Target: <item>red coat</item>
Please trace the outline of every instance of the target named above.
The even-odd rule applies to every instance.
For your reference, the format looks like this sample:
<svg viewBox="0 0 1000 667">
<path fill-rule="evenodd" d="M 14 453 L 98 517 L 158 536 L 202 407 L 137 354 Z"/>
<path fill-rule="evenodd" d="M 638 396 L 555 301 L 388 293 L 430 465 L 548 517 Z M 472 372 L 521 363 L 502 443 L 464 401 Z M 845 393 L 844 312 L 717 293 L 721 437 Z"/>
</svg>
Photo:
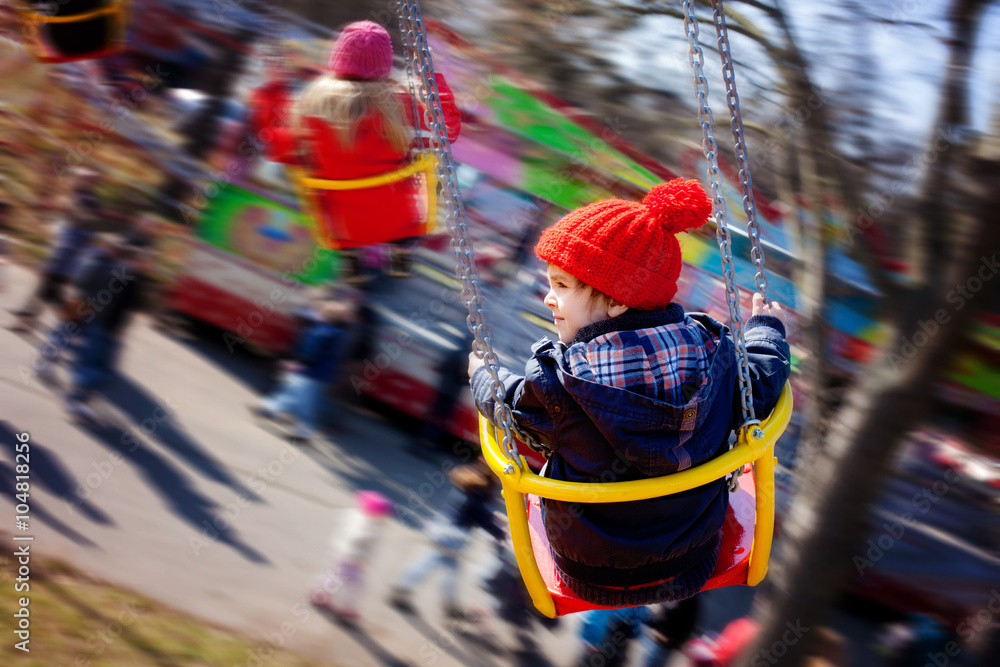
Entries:
<svg viewBox="0 0 1000 667">
<path fill-rule="evenodd" d="M 359 122 L 353 146 L 345 146 L 340 140 L 337 132 L 319 117 L 305 117 L 304 122 L 308 135 L 307 146 L 298 146 L 298 139 L 287 122 L 292 101 L 288 86 L 282 82 L 270 82 L 252 93 L 250 122 L 256 135 L 265 145 L 268 159 L 289 164 L 301 163 L 300 155 L 307 155 L 309 175 L 330 180 L 350 180 L 392 172 L 410 163 L 410 152 L 397 152 L 382 134 L 382 118 L 373 113 Z M 320 191 L 318 195 L 324 219 L 320 221 L 325 232 L 336 239 L 340 247 L 355 247 L 395 240 L 421 234 L 422 221 L 418 204 L 422 194 L 419 180 L 412 178 L 385 185 L 356 190 Z M 454 101 L 454 94 L 439 73 L 437 79 L 449 140 L 456 140 L 461 129 L 460 113 Z M 400 93 L 406 119 L 412 119 L 410 96 L 406 93 Z"/>
</svg>

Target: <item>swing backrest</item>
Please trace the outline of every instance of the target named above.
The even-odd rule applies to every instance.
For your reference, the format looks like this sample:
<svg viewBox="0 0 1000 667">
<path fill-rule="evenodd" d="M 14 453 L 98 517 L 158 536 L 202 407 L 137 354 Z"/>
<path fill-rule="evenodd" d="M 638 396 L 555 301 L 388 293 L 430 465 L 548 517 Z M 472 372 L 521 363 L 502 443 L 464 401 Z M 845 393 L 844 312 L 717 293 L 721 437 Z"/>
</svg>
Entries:
<svg viewBox="0 0 1000 667">
<path fill-rule="evenodd" d="M 27 45 L 36 61 L 50 63 L 59 63 L 104 57 L 121 51 L 124 47 L 130 6 L 128 0 L 19 0 L 16 5 L 27 36 Z"/>
<path fill-rule="evenodd" d="M 520 466 L 512 465 L 498 438 L 496 427 L 480 414 L 480 435 L 485 460 L 502 482 L 514 549 L 524 580 L 534 603 L 541 613 L 552 617 L 556 614 L 554 603 L 539 571 L 531 545 L 524 494 L 532 494 L 544 498 L 568 502 L 589 503 L 625 502 L 655 498 L 675 494 L 718 480 L 748 464 L 753 464 L 756 481 L 756 516 L 753 545 L 747 573 L 747 585 L 757 585 L 766 575 L 774 524 L 774 445 L 789 423 L 794 405 L 790 385 L 786 383 L 770 416 L 757 427 L 751 426 L 741 430 L 736 445 L 726 453 L 695 467 L 665 476 L 633 481 L 602 483 L 579 483 L 544 478 L 531 471 L 523 457 Z"/>
</svg>

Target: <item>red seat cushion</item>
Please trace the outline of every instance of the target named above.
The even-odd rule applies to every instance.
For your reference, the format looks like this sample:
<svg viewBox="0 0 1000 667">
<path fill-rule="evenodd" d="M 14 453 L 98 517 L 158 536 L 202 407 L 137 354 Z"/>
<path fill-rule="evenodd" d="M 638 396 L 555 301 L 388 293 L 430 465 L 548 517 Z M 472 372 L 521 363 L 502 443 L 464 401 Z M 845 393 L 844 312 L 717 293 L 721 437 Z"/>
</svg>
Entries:
<svg viewBox="0 0 1000 667">
<path fill-rule="evenodd" d="M 729 507 L 723 527 L 722 545 L 717 565 L 711 577 L 702 590 L 734 585 L 745 585 L 755 526 L 755 486 L 752 471 L 741 475 L 739 491 L 729 495 Z M 606 609 L 611 608 L 583 601 L 560 580 L 556 573 L 550 552 L 549 544 L 544 528 L 539 497 L 528 494 L 526 500 L 528 511 L 529 533 L 536 562 L 543 579 L 554 601 L 557 616 L 594 609 Z"/>
</svg>

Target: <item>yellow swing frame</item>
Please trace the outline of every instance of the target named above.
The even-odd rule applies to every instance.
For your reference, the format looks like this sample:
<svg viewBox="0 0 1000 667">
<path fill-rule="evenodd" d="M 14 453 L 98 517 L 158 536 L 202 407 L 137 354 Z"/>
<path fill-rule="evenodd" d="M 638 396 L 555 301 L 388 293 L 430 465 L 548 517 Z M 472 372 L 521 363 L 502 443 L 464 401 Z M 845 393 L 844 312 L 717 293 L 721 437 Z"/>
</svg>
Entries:
<svg viewBox="0 0 1000 667">
<path fill-rule="evenodd" d="M 790 383 L 785 383 L 773 412 L 758 426 L 754 424 L 741 428 L 736 445 L 726 453 L 695 467 L 669 475 L 643 480 L 603 483 L 583 483 L 562 481 L 542 477 L 530 470 L 524 456 L 516 466 L 501 446 L 496 427 L 480 413 L 479 420 L 482 449 L 486 462 L 501 481 L 515 555 L 524 581 L 534 604 L 540 613 L 551 618 L 557 615 L 556 605 L 543 579 L 536 561 L 530 538 L 525 494 L 566 502 L 589 503 L 625 502 L 655 498 L 683 492 L 718 480 L 748 464 L 752 465 L 756 486 L 753 540 L 745 584 L 754 587 L 766 576 L 774 528 L 774 445 L 789 423 L 794 408 Z"/>
<path fill-rule="evenodd" d="M 124 48 L 127 24 L 130 13 L 130 0 L 112 0 L 104 7 L 80 14 L 61 16 L 54 16 L 38 12 L 22 0 L 16 0 L 15 8 L 21 20 L 27 29 L 27 45 L 30 53 L 36 61 L 46 63 L 62 63 L 103 57 L 121 52 Z M 81 56 L 71 56 L 53 55 L 58 50 L 46 48 L 40 34 L 40 25 L 66 24 L 86 22 L 106 15 L 113 21 L 107 44 L 103 49 Z"/>
<path fill-rule="evenodd" d="M 420 152 L 411 164 L 393 171 L 369 177 L 345 180 L 332 180 L 309 177 L 301 167 L 289 167 L 289 173 L 298 193 L 302 209 L 309 218 L 311 227 L 318 244 L 325 249 L 334 250 L 340 249 L 342 245 L 324 234 L 321 226 L 322 212 L 315 191 L 326 190 L 355 190 L 375 187 L 394 183 L 423 173 L 425 177 L 427 204 L 426 217 L 420 235 L 425 235 L 433 231 L 436 225 L 437 211 L 437 169 L 438 159 L 434 151 L 426 150 Z"/>
</svg>

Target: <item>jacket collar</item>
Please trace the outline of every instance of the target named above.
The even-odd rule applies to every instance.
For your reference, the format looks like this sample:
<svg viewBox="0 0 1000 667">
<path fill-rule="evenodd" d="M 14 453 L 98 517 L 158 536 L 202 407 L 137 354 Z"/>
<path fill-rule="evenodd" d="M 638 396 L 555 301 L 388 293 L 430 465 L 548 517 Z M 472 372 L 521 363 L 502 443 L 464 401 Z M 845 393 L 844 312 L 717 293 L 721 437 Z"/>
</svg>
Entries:
<svg viewBox="0 0 1000 667">
<path fill-rule="evenodd" d="M 617 317 L 604 320 L 582 327 L 574 337 L 571 344 L 586 343 L 599 336 L 618 331 L 646 329 L 671 324 L 675 324 L 684 321 L 685 313 L 683 308 L 680 304 L 671 302 L 663 311 L 640 311 L 631 309 L 622 315 Z"/>
</svg>

